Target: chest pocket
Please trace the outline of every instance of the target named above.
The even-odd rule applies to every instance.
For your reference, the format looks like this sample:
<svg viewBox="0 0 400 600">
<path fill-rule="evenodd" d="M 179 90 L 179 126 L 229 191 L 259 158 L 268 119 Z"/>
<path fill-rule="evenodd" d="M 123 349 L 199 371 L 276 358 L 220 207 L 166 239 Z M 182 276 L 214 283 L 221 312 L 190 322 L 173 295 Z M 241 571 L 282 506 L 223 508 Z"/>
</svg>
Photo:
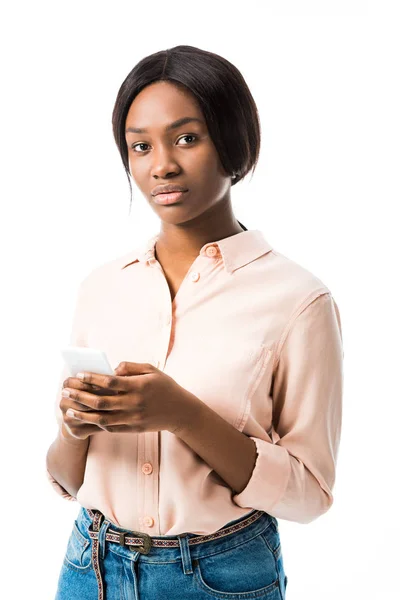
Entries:
<svg viewBox="0 0 400 600">
<path fill-rule="evenodd" d="M 204 342 L 191 348 L 184 357 L 180 353 L 176 360 L 173 352 L 168 362 L 166 371 L 181 385 L 197 396 L 206 404 L 236 428 L 242 431 L 251 408 L 251 400 L 271 361 L 272 347 L 263 343 L 256 345 L 243 345 L 230 347 L 228 357 L 221 354 L 218 344 L 210 344 Z"/>
</svg>

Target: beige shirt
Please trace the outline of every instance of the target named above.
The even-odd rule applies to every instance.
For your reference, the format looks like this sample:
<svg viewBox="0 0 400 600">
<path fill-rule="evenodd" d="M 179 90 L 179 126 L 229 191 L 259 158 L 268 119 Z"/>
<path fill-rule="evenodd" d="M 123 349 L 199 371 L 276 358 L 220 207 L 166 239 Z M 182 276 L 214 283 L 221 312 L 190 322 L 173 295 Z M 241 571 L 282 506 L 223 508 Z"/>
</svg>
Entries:
<svg viewBox="0 0 400 600">
<path fill-rule="evenodd" d="M 154 536 L 190 532 L 200 534 L 210 533 L 255 509 L 263 510 L 275 517 L 306 524 L 326 512 L 332 504 L 342 419 L 343 353 L 340 314 L 332 294 L 323 282 L 305 268 L 273 249 L 259 230 L 246 230 L 230 237 L 205 244 L 189 269 L 173 301 L 161 266 L 154 256 L 155 235 L 143 246 L 96 268 L 81 282 L 72 327 L 70 344 L 104 349 L 113 368 L 123 361 L 151 363 L 172 377 L 236 428 L 253 439 L 257 450 L 256 463 L 247 486 L 238 495 L 186 444 L 169 431 L 132 433 L 115 433 L 100 431 L 90 437 L 84 481 L 75 498 L 84 507 L 99 510 L 109 519 L 123 528 L 142 531 Z M 70 375 L 65 366 L 54 406 L 58 425 L 63 421 L 59 406 L 62 382 Z M 46 469 L 50 482 L 65 499 L 75 500 L 52 477 Z"/>
</svg>

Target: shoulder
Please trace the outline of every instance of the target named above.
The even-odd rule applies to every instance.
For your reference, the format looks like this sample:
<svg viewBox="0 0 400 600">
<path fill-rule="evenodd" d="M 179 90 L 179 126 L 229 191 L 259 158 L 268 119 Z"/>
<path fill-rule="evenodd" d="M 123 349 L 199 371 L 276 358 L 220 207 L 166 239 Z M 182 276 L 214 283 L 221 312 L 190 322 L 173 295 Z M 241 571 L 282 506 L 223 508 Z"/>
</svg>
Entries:
<svg viewBox="0 0 400 600">
<path fill-rule="evenodd" d="M 274 369 L 279 359 L 282 347 L 290 332 L 294 332 L 291 348 L 296 356 L 300 344 L 306 343 L 311 347 L 311 338 L 317 343 L 324 339 L 336 340 L 340 348 L 341 328 L 341 320 L 338 306 L 328 285 L 317 275 L 303 265 L 273 249 L 269 254 L 269 280 L 275 295 L 273 304 L 275 308 L 274 316 L 277 323 L 278 334 L 274 362 Z M 307 340 L 307 335 L 312 337 Z"/>
<path fill-rule="evenodd" d="M 125 266 L 132 263 L 137 262 L 138 249 L 133 249 L 128 252 L 109 259 L 93 267 L 81 281 L 81 287 L 88 291 L 95 291 L 106 284 L 110 284 L 114 280 L 119 278 Z"/>
<path fill-rule="evenodd" d="M 273 284 L 273 289 L 282 303 L 282 307 L 286 305 L 290 312 L 294 312 L 306 306 L 321 294 L 332 293 L 327 284 L 317 275 L 308 268 L 298 262 L 274 249 L 267 256 L 266 266 L 268 283 Z"/>
</svg>

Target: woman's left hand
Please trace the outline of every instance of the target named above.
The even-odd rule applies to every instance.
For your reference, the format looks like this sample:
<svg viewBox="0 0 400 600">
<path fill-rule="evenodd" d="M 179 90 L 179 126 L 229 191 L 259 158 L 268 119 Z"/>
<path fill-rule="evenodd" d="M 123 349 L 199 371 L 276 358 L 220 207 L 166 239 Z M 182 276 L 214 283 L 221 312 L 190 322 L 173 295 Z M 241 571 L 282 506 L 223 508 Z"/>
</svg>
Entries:
<svg viewBox="0 0 400 600">
<path fill-rule="evenodd" d="M 166 430 L 176 434 L 191 422 L 198 406 L 201 401 L 187 390 L 180 386 L 174 379 L 150 364 L 143 363 L 121 362 L 115 370 L 115 375 L 105 375 L 88 372 L 84 372 L 84 379 L 80 381 L 110 390 L 114 395 L 101 395 L 73 388 L 73 377 L 66 379 L 63 384 L 63 388 L 69 390 L 71 398 L 86 407 L 81 411 L 74 409 L 74 417 L 85 422 L 97 425 L 100 429 L 110 432 L 138 432 Z"/>
</svg>

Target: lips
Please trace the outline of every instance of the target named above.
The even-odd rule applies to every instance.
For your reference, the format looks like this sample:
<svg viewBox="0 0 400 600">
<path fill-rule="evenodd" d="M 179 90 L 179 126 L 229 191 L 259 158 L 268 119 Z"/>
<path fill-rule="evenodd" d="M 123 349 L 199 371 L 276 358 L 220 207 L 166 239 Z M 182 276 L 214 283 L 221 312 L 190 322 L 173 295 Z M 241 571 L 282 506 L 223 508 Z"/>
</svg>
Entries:
<svg viewBox="0 0 400 600">
<path fill-rule="evenodd" d="M 174 204 L 178 202 L 184 194 L 186 192 L 180 191 L 176 192 L 168 193 L 161 193 L 157 194 L 154 198 L 154 203 L 165 205 Z"/>
<path fill-rule="evenodd" d="M 183 186 L 176 184 L 166 184 L 164 185 L 159 185 L 152 189 L 151 191 L 151 195 L 154 196 L 164 193 L 185 192 L 188 189 Z"/>
</svg>

